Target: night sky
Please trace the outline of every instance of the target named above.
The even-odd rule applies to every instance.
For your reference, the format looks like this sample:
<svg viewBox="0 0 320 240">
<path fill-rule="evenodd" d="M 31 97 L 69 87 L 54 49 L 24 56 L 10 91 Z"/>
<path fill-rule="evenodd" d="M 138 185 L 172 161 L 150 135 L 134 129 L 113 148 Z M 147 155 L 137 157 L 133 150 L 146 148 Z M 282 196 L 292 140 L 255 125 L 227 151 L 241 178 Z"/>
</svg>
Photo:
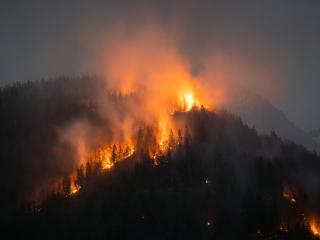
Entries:
<svg viewBox="0 0 320 240">
<path fill-rule="evenodd" d="M 95 0 L 43 1 L 27 0 L 29 1 L 1 0 L 0 7 L 0 86 L 20 81 L 35 80 L 62 75 L 98 74 L 101 70 L 97 63 L 101 60 L 96 46 L 102 46 L 107 29 L 121 23 L 133 29 L 149 22 L 155 22 L 170 34 L 174 32 L 179 35 L 180 49 L 196 67 L 208 55 L 223 55 L 230 66 L 246 63 L 249 69 L 262 75 L 272 72 L 268 78 L 260 78 L 258 74 L 248 74 L 238 78 L 251 78 L 256 92 L 269 99 L 273 104 L 286 113 L 289 119 L 305 130 L 320 128 L 320 91 L 320 1 L 293 0 L 289 1 L 205 1 L 154 1 L 99 1 Z M 273 86 L 271 90 L 265 87 L 269 84 Z"/>
</svg>

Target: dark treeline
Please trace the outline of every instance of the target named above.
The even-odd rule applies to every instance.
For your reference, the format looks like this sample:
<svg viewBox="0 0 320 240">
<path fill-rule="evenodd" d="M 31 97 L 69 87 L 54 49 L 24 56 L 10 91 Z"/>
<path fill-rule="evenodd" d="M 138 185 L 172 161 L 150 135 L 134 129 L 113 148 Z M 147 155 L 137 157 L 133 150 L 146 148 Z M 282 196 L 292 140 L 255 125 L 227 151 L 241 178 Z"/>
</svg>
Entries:
<svg viewBox="0 0 320 240">
<path fill-rule="evenodd" d="M 202 108 L 185 113 L 177 113 L 172 117 L 182 131 L 172 137 L 173 143 L 169 152 L 158 157 L 157 166 L 147 153 L 152 145 L 147 139 L 152 139 L 152 132 L 140 131 L 137 135 L 137 144 L 135 153 L 125 161 L 117 162 L 117 155 L 114 156 L 115 167 L 110 171 L 102 172 L 99 165 L 92 162 L 78 169 L 77 182 L 82 188 L 73 196 L 67 196 L 70 184 L 67 180 L 60 189 L 52 190 L 42 204 L 29 203 L 23 204 L 13 212 L 8 213 L 2 226 L 15 231 L 9 231 L 12 238 L 71 239 L 224 239 L 314 239 L 304 218 L 319 212 L 320 208 L 319 174 L 320 170 L 320 158 L 303 147 L 281 139 L 274 132 L 267 136 L 261 136 L 253 129 L 248 128 L 240 119 L 223 110 L 210 112 Z M 5 146 L 1 154 L 1 182 L 3 206 L 8 206 L 9 200 L 16 199 L 21 192 L 19 188 L 26 189 L 22 182 L 35 180 L 27 175 L 47 165 L 40 161 L 49 161 L 48 155 L 55 138 L 46 134 L 55 134 L 50 125 L 64 124 L 82 114 L 90 114 L 91 105 L 77 101 L 86 98 L 85 93 L 76 93 L 73 101 L 71 95 L 63 99 L 64 86 L 72 92 L 75 80 L 60 79 L 54 82 L 30 83 L 2 90 L 1 97 L 2 123 L 5 127 L 1 133 L 1 143 Z M 26 94 L 47 86 L 51 89 L 58 88 L 53 94 L 63 95 L 53 103 L 48 95 L 41 97 L 34 93 Z M 295 201 L 290 201 L 282 195 L 286 185 L 291 189 Z M 91 78 L 81 78 L 81 81 L 88 82 Z M 65 174 L 61 168 L 55 174 Z M 55 161 L 61 161 L 60 156 L 56 156 Z M 37 108 L 42 103 L 45 109 Z M 71 112 L 72 106 L 79 109 Z M 45 177 L 36 175 L 38 180 Z M 25 149 L 26 145 L 32 149 Z"/>
</svg>

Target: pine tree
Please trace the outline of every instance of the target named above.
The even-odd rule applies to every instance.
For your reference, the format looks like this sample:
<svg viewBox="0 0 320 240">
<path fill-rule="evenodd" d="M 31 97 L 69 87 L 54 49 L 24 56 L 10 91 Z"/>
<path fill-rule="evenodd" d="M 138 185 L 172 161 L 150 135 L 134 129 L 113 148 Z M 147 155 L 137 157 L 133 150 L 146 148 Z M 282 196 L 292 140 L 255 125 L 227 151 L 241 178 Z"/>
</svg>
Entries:
<svg viewBox="0 0 320 240">
<path fill-rule="evenodd" d="M 190 135 L 188 127 L 186 125 L 184 137 L 184 142 L 183 140 L 184 144 L 184 146 L 187 150 L 190 146 Z"/>
<path fill-rule="evenodd" d="M 178 146 L 182 146 L 183 142 L 182 133 L 181 134 L 181 130 L 179 127 L 178 132 L 178 143 L 177 141 Z"/>
<path fill-rule="evenodd" d="M 83 186 L 85 182 L 85 177 L 84 166 L 82 165 L 78 168 L 77 173 L 76 183 L 80 186 Z"/>
<path fill-rule="evenodd" d="M 69 195 L 71 191 L 71 180 L 69 174 L 65 174 L 64 178 L 63 179 L 63 192 L 65 195 Z"/>
<path fill-rule="evenodd" d="M 117 160 L 117 148 L 115 144 L 113 144 L 111 156 L 111 160 L 112 164 L 115 164 Z"/>
<path fill-rule="evenodd" d="M 128 146 L 126 146 L 124 153 L 123 152 L 124 157 L 128 157 L 130 153 L 130 147 Z"/>
<path fill-rule="evenodd" d="M 86 181 L 89 182 L 92 180 L 93 173 L 92 164 L 91 166 L 91 161 L 89 160 L 86 164 Z"/>
<path fill-rule="evenodd" d="M 168 142 L 169 140 L 169 148 L 170 150 L 174 150 L 176 145 L 174 136 L 173 131 L 174 130 L 170 129 L 169 138 Z"/>
<path fill-rule="evenodd" d="M 121 145 L 119 145 L 118 154 L 117 155 L 119 159 L 123 159 L 124 155 L 124 153 Z"/>
</svg>

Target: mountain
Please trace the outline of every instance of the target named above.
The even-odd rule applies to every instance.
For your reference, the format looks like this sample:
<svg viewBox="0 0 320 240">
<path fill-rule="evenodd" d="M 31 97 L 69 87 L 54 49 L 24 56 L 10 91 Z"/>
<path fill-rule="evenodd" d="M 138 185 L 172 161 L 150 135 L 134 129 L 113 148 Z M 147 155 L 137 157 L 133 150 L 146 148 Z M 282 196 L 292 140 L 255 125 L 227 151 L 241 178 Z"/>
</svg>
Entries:
<svg viewBox="0 0 320 240">
<path fill-rule="evenodd" d="M 293 141 L 306 147 L 311 151 L 315 151 L 320 153 L 320 147 L 319 143 L 315 141 L 312 136 L 293 124 L 286 116 L 283 112 L 274 106 L 266 99 L 258 95 L 251 92 L 245 91 L 234 93 L 232 93 L 233 98 L 226 104 L 226 108 L 232 112 L 240 116 L 249 126 L 254 127 L 261 133 L 268 133 L 272 131 L 276 132 L 280 137 Z"/>
<path fill-rule="evenodd" d="M 4 233 L 15 239 L 222 239 L 318 239 L 320 227 L 319 215 L 320 183 L 320 157 L 302 146 L 277 136 L 275 132 L 261 134 L 243 122 L 241 118 L 224 110 L 209 111 L 203 107 L 195 107 L 188 111 L 177 111 L 170 116 L 175 131 L 169 131 L 168 148 L 164 149 L 156 143 L 157 128 L 142 122 L 133 132 L 133 152 L 125 155 L 121 144 L 113 145 L 111 153 L 112 167 L 103 167 L 98 151 L 73 172 L 76 149 L 60 140 L 61 131 L 72 133 L 77 139 L 79 132 L 83 133 L 84 125 L 78 125 L 80 119 L 95 130 L 86 136 L 89 142 L 108 138 L 113 132 L 108 118 L 104 118 L 97 110 L 97 91 L 103 87 L 95 77 L 78 78 L 60 78 L 55 80 L 21 84 L 3 89 L 0 93 L 1 129 L 0 133 L 1 155 L 0 182 L 1 192 L 1 226 Z M 137 96 L 124 96 L 103 91 L 107 101 L 103 108 L 114 114 L 117 109 L 121 118 L 127 114 L 127 103 L 134 106 Z M 42 200 L 24 198 L 27 193 L 47 185 Z M 58 184 L 48 185 L 54 178 L 63 178 Z M 70 191 L 73 183 L 77 184 L 77 191 Z"/>
<path fill-rule="evenodd" d="M 81 175 L 81 190 L 74 195 L 65 195 L 63 189 L 52 193 L 40 205 L 30 204 L 16 213 L 8 228 L 16 229 L 14 236 L 53 239 L 87 238 L 94 239 L 170 239 L 174 238 L 183 239 L 294 239 L 316 239 L 309 227 L 313 215 L 320 206 L 316 204 L 320 192 L 317 184 L 312 186 L 310 181 L 319 183 L 320 160 L 318 156 L 309 152 L 304 148 L 289 142 L 284 142 L 274 134 L 267 136 L 259 136 L 256 131 L 243 124 L 240 119 L 226 112 L 213 112 L 195 109 L 186 113 L 177 113 L 172 117 L 177 124 L 183 122 L 189 127 L 180 138 L 176 136 L 174 141 L 181 142 L 167 153 L 157 156 L 157 164 L 154 164 L 154 159 L 147 154 L 134 154 L 128 159 L 117 162 L 113 169 L 106 172 L 93 163 Z M 150 141 L 140 146 L 141 152 L 147 153 Z M 305 177 L 306 172 L 313 180 Z"/>
</svg>

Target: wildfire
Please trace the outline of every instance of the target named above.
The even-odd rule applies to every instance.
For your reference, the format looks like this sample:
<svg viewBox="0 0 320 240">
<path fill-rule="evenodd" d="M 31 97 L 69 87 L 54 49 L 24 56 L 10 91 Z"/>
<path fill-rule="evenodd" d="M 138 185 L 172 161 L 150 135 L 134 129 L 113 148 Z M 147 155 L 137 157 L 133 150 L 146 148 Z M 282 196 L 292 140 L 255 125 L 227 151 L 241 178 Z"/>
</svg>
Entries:
<svg viewBox="0 0 320 240">
<path fill-rule="evenodd" d="M 211 227 L 213 224 L 212 220 L 209 219 L 209 221 L 208 219 L 206 223 L 207 227 Z"/>
<path fill-rule="evenodd" d="M 279 228 L 279 230 L 284 232 L 288 232 L 288 228 L 287 224 L 281 224 Z"/>
<path fill-rule="evenodd" d="M 105 146 L 97 150 L 95 154 L 95 158 L 96 162 L 101 163 L 101 166 L 102 170 L 108 170 L 112 168 L 116 162 L 121 161 L 131 156 L 134 152 L 134 148 L 129 144 L 127 144 L 125 148 L 120 145 L 116 145 L 114 144 L 110 146 Z"/>
<path fill-rule="evenodd" d="M 81 189 L 81 186 L 80 186 L 73 181 L 72 183 L 71 181 L 70 191 L 70 195 L 74 195 L 75 194 Z"/>
<path fill-rule="evenodd" d="M 107 162 L 102 162 L 102 169 L 105 170 L 111 169 L 114 165 L 114 164 Z"/>
<path fill-rule="evenodd" d="M 292 203 L 296 203 L 296 201 L 295 194 L 293 189 L 286 185 L 285 185 L 283 190 L 282 195 L 285 199 Z"/>
<path fill-rule="evenodd" d="M 207 178 L 205 180 L 205 184 L 208 185 L 212 182 Z"/>
<path fill-rule="evenodd" d="M 183 94 L 179 97 L 178 106 L 181 111 L 185 111 L 185 112 L 189 111 L 194 107 L 196 107 L 200 105 L 199 100 L 195 98 L 194 93 L 190 91 Z"/>
<path fill-rule="evenodd" d="M 168 120 L 164 119 L 162 119 L 159 124 L 159 130 L 160 134 L 158 134 L 157 139 L 158 137 L 159 149 L 161 151 L 166 151 L 168 143 L 169 131 L 169 127 Z"/>
<path fill-rule="evenodd" d="M 309 223 L 310 230 L 313 235 L 319 238 L 320 238 L 320 225 L 318 221 L 317 222 L 316 218 L 312 218 Z"/>
<path fill-rule="evenodd" d="M 94 163 L 98 168 L 99 173 L 112 170 L 118 162 L 120 162 L 129 158 L 136 153 L 138 154 L 147 154 L 155 166 L 158 166 L 161 162 L 161 156 L 174 151 L 177 145 L 181 144 L 181 131 L 179 139 L 179 131 L 173 127 L 170 115 L 170 108 L 166 111 L 160 111 L 155 114 L 154 122 L 145 126 L 143 122 L 140 127 L 142 132 L 134 132 L 131 136 L 125 135 L 128 133 L 124 131 L 124 137 L 125 141 L 114 141 L 107 143 L 101 143 L 101 146 L 95 149 L 90 149 L 83 145 L 84 141 L 78 141 L 77 146 L 80 150 L 86 149 L 86 154 L 80 154 L 81 156 L 85 155 L 85 159 L 80 158 L 79 162 L 82 168 L 80 176 L 87 174 L 87 167 Z M 192 87 L 188 85 L 183 87 L 184 91 L 177 89 L 178 94 L 174 97 L 170 94 L 171 100 L 176 99 L 176 101 L 164 101 L 167 102 L 176 103 L 172 105 L 173 109 L 173 112 L 186 112 L 203 105 L 203 103 L 199 101 L 198 92 L 194 91 Z M 63 187 L 65 196 L 72 196 L 79 192 L 84 183 L 78 182 L 79 172 L 75 169 L 64 182 L 64 186 L 69 184 L 69 187 L 65 186 Z M 210 185 L 210 180 L 205 178 L 205 184 Z M 60 178 L 54 185 L 59 184 L 62 182 Z"/>
</svg>

